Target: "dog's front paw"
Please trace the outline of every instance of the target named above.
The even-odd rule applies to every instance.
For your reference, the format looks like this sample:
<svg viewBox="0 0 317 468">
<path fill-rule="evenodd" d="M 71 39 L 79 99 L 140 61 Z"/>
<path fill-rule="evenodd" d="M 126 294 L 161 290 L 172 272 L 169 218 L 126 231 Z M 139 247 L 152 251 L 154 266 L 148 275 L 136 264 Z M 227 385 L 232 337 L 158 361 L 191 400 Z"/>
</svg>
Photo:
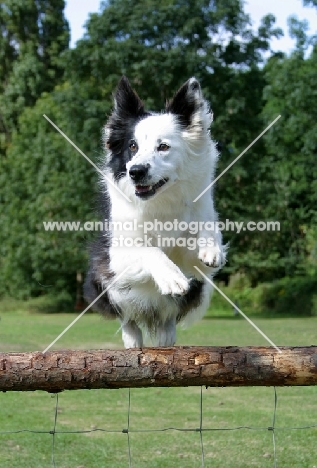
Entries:
<svg viewBox="0 0 317 468">
<path fill-rule="evenodd" d="M 200 260 L 207 266 L 213 268 L 221 268 L 225 263 L 226 259 L 225 254 L 221 247 L 215 245 L 213 246 L 208 246 L 200 248 L 198 256 L 199 260 Z"/>
<path fill-rule="evenodd" d="M 154 275 L 153 276 L 154 280 L 158 287 L 161 294 L 164 295 L 180 296 L 186 294 L 189 289 L 189 281 L 183 274 L 179 268 L 175 266 L 173 269 L 169 268 L 162 268 L 158 267 Z"/>
</svg>

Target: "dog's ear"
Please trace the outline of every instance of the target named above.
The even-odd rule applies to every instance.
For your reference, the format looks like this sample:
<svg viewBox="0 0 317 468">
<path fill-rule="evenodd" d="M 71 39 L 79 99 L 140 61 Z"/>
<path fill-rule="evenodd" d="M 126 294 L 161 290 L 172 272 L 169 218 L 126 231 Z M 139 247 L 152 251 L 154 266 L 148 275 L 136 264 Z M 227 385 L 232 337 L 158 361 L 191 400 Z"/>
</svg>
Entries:
<svg viewBox="0 0 317 468">
<path fill-rule="evenodd" d="M 108 150 L 121 150 L 125 137 L 130 126 L 134 124 L 135 120 L 141 118 L 146 114 L 143 103 L 137 94 L 132 88 L 128 79 L 124 75 L 119 82 L 116 90 L 114 94 L 114 109 L 104 129 L 104 137 L 105 145 Z"/>
<path fill-rule="evenodd" d="M 132 88 L 128 79 L 124 75 L 119 82 L 116 90 L 114 95 L 115 111 L 119 117 L 138 117 L 144 114 L 145 112 L 143 103 L 137 94 Z"/>
<path fill-rule="evenodd" d="M 171 100 L 167 102 L 166 109 L 167 112 L 177 115 L 182 127 L 186 128 L 192 125 L 194 115 L 204 106 L 204 101 L 203 99 L 200 85 L 198 81 L 195 77 L 192 77 L 179 89 Z"/>
</svg>

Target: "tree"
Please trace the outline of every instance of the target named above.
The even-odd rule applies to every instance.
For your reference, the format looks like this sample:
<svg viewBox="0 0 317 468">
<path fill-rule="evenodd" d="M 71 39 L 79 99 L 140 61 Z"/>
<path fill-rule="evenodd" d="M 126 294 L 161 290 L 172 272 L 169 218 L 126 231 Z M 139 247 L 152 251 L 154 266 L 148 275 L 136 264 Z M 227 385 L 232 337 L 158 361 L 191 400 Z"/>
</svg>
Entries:
<svg viewBox="0 0 317 468">
<path fill-rule="evenodd" d="M 276 213 L 276 217 L 281 220 L 282 231 L 274 236 L 275 250 L 279 257 L 275 267 L 278 276 L 284 275 L 293 276 L 297 274 L 306 275 L 311 264 L 311 258 L 315 256 L 315 247 L 312 240 L 315 236 L 314 228 L 317 220 L 317 171 L 316 167 L 317 141 L 317 115 L 315 103 L 317 84 L 316 70 L 317 60 L 317 50 L 316 45 L 309 58 L 305 58 L 306 45 L 308 40 L 305 36 L 305 25 L 292 21 L 291 24 L 296 26 L 297 48 L 289 57 L 281 59 L 273 57 L 266 66 L 266 77 L 268 84 L 265 91 L 266 104 L 264 110 L 265 118 L 271 118 L 278 113 L 282 113 L 282 118 L 277 128 L 273 129 L 266 138 L 267 155 L 262 162 L 262 170 L 266 178 L 262 188 L 264 192 L 270 194 L 267 200 L 266 210 Z"/>
<path fill-rule="evenodd" d="M 21 214 L 25 214 L 23 207 L 24 197 L 17 203 L 19 194 L 26 195 L 23 167 L 24 154 L 15 153 L 16 161 L 11 161 L 7 151 L 14 151 L 15 147 L 12 141 L 12 134 L 18 130 L 19 117 L 28 107 L 32 107 L 43 92 L 52 90 L 57 83 L 62 79 L 64 68 L 62 55 L 68 47 L 69 37 L 69 28 L 63 13 L 65 4 L 64 0 L 3 0 L 0 5 L 0 143 L 0 174 L 1 180 L 0 203 L 1 218 L 3 223 L 3 228 L 0 235 L 0 240 L 2 251 L 6 256 L 1 262 L 1 271 L 22 275 L 26 279 L 30 268 L 27 255 L 24 260 L 21 253 L 20 266 L 16 272 L 13 268 L 14 261 L 11 270 L 7 258 L 18 258 L 21 246 L 18 241 L 21 235 L 21 224 L 17 227 L 17 220 Z M 12 282 L 9 275 L 6 282 L 2 285 L 4 290 L 10 289 Z M 29 139 L 30 146 L 28 150 L 31 161 L 33 156 L 32 150 L 33 144 Z M 20 172 L 15 172 L 14 164 L 20 168 Z M 24 283 L 17 282 L 14 290 L 18 290 L 17 285 Z M 24 125 L 32 127 L 32 121 Z"/>
<path fill-rule="evenodd" d="M 2 261 L 0 280 L 4 292 L 23 298 L 47 292 L 67 292 L 73 296 L 76 290 L 76 274 L 86 270 L 86 261 L 87 241 L 91 233 L 83 231 L 46 231 L 42 222 L 87 221 L 94 220 L 94 200 L 97 189 L 97 178 L 95 169 L 61 136 L 43 116 L 44 113 L 59 127 L 97 164 L 100 150 L 101 132 L 100 126 L 106 107 L 102 106 L 102 111 L 89 101 L 89 91 L 83 86 L 72 88 L 67 83 L 57 89 L 52 93 L 43 95 L 33 108 L 26 108 L 18 120 L 19 132 L 13 132 L 12 139 L 4 164 L 5 170 L 0 176 L 2 188 L 3 211 L 1 215 L 2 229 L 0 236 L 0 245 Z M 73 118 L 80 113 L 81 119 Z M 10 183 L 6 183 L 9 177 Z"/>
<path fill-rule="evenodd" d="M 0 131 L 5 134 L 7 142 L 11 133 L 16 126 L 18 117 L 26 106 L 33 106 L 42 92 L 52 90 L 61 79 L 64 72 L 64 68 L 61 55 L 68 48 L 69 38 L 69 27 L 63 13 L 65 5 L 65 0 L 3 0 L 0 6 L 0 27 L 1 31 L 0 46 Z"/>
</svg>

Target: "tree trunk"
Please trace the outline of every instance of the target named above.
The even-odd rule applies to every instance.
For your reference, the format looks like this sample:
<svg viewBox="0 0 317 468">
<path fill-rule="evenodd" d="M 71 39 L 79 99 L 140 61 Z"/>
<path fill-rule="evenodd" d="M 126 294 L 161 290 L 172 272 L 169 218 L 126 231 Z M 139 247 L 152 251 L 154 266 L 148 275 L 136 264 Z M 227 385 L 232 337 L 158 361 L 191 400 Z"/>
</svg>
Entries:
<svg viewBox="0 0 317 468">
<path fill-rule="evenodd" d="M 136 387 L 219 386 L 280 386 L 317 385 L 317 347 L 310 347 L 281 347 L 282 354 L 271 347 L 198 347 L 140 348 L 125 350 L 101 350 L 81 351 L 63 350 L 44 353 L 39 352 L 25 353 L 0 353 L 0 391 L 23 391 L 44 390 L 50 392 L 79 389 Z"/>
</svg>

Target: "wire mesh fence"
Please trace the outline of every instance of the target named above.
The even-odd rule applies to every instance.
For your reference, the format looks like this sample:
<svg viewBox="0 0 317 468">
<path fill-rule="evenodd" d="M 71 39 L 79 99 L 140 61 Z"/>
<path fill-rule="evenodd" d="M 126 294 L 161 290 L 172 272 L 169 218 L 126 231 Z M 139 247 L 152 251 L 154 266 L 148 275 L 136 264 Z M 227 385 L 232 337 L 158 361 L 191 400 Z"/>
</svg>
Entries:
<svg viewBox="0 0 317 468">
<path fill-rule="evenodd" d="M 0 395 L 0 436 L 2 444 L 12 454 L 5 459 L 2 454 L 1 466 L 6 468 L 18 466 L 66 468 L 123 467 L 198 467 L 247 467 L 252 466 L 276 468 L 296 467 L 305 468 L 317 466 L 317 387 L 261 388 L 201 388 L 162 388 L 107 390 L 84 390 L 51 395 L 41 392 L 30 393 L 8 392 Z M 17 404 L 14 414 L 6 418 L 7 401 L 15 396 L 21 405 Z M 25 428 L 27 416 L 31 412 L 35 417 L 33 424 Z M 37 449 L 40 439 L 43 449 Z M 27 436 L 21 444 L 18 439 Z M 240 420 L 242 424 L 231 424 Z"/>
</svg>

